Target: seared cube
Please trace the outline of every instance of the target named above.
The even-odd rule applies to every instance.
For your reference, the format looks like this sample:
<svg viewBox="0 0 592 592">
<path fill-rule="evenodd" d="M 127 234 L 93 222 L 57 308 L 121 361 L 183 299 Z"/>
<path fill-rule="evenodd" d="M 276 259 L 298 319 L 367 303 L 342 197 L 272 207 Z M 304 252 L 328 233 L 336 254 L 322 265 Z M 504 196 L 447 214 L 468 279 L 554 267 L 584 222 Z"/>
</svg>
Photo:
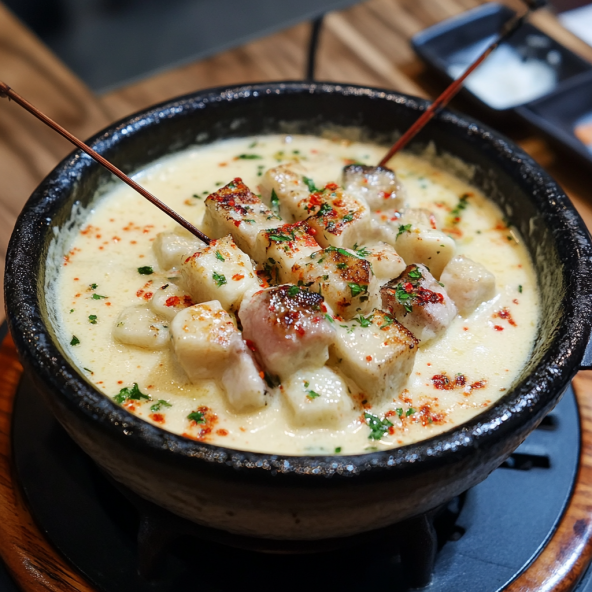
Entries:
<svg viewBox="0 0 592 592">
<path fill-rule="evenodd" d="M 118 318 L 113 331 L 113 336 L 116 341 L 127 345 L 131 345 L 150 350 L 158 350 L 167 348 L 169 344 L 169 337 L 168 322 L 164 320 L 158 315 L 148 306 L 133 306 L 123 309 Z"/>
<path fill-rule="evenodd" d="M 328 310 L 321 295 L 310 292 L 297 286 L 283 285 L 256 292 L 249 298 L 244 300 L 238 313 L 243 327 L 243 336 L 265 368 L 270 374 L 283 378 L 304 367 L 315 368 L 322 366 L 328 358 L 328 347 L 334 338 L 335 331 L 327 317 Z"/>
<path fill-rule="evenodd" d="M 495 276 L 482 265 L 462 255 L 458 255 L 447 264 L 441 276 L 441 281 L 444 285 L 448 294 L 455 304 L 460 313 L 464 315 L 469 314 L 483 302 L 492 299 L 495 295 Z"/>
<path fill-rule="evenodd" d="M 189 233 L 183 228 L 179 226 L 175 230 L 158 233 L 152 247 L 157 259 L 158 263 L 162 270 L 168 270 L 179 267 L 186 258 L 192 254 L 205 246 L 203 242 Z"/>
<path fill-rule="evenodd" d="M 370 296 L 375 286 L 376 280 L 372 272 L 370 263 L 351 250 L 330 246 L 299 261 L 292 268 L 293 281 L 301 285 L 307 287 L 310 291 L 322 294 L 331 308 L 339 315 L 344 318 L 350 318 L 360 313 L 368 313 L 372 308 Z"/>
<path fill-rule="evenodd" d="M 298 427 L 309 427 L 318 428 L 331 427 L 335 428 L 345 423 L 353 408 L 352 401 L 348 394 L 347 387 L 344 381 L 335 371 L 330 368 L 324 366 L 315 370 L 302 370 L 292 375 L 281 385 L 280 389 L 284 399 L 288 404 L 292 412 L 292 424 Z"/>
<path fill-rule="evenodd" d="M 234 411 L 239 412 L 249 412 L 266 406 L 271 398 L 271 394 L 258 369 L 250 353 L 246 351 L 234 351 L 230 354 L 227 367 L 222 374 L 221 381 L 226 393 L 227 399 Z"/>
<path fill-rule="evenodd" d="M 391 245 L 385 242 L 379 242 L 370 247 L 362 247 L 356 250 L 356 253 L 369 261 L 372 267 L 372 271 L 380 284 L 399 276 L 404 271 L 406 264 L 402 258 Z"/>
<path fill-rule="evenodd" d="M 307 222 L 302 221 L 296 223 L 284 225 L 274 229 L 261 231 L 257 238 L 258 242 L 257 251 L 265 254 L 260 260 L 262 269 L 268 272 L 269 282 L 273 284 L 292 282 L 292 267 L 296 261 L 310 255 L 321 248 L 310 232 Z"/>
<path fill-rule="evenodd" d="M 229 314 L 222 307 L 218 301 L 211 301 L 189 307 L 178 313 L 170 324 L 174 349 L 178 360 L 192 382 L 208 379 L 220 379 L 228 366 L 232 353 L 244 351 L 245 347 L 240 333 Z"/>
<path fill-rule="evenodd" d="M 391 169 L 379 166 L 371 166 L 360 164 L 351 164 L 343 168 L 343 184 L 346 191 L 357 197 L 363 198 L 372 210 L 389 210 L 394 209 L 399 210 L 403 208 L 407 197 L 405 189 Z"/>
<path fill-rule="evenodd" d="M 288 163 L 269 169 L 263 176 L 261 184 L 262 199 L 271 209 L 274 213 L 278 214 L 287 222 L 305 219 L 309 214 L 306 208 L 309 199 L 310 191 L 304 180 L 307 171 L 300 165 L 295 163 Z"/>
<path fill-rule="evenodd" d="M 240 178 L 236 179 L 209 196 L 206 200 L 205 205 L 204 226 L 208 234 L 213 238 L 220 238 L 228 234 L 232 235 L 239 248 L 254 257 L 256 238 L 259 231 L 279 226 L 284 222 L 277 216 L 244 184 Z"/>
<path fill-rule="evenodd" d="M 155 290 L 155 291 L 150 301 L 150 305 L 154 313 L 168 320 L 172 320 L 178 312 L 194 304 L 190 295 L 185 291 L 173 283 L 168 283 Z"/>
<path fill-rule="evenodd" d="M 456 307 L 444 288 L 435 279 L 425 266 L 412 264 L 408 266 L 400 276 L 384 285 L 381 289 L 383 310 L 387 311 L 416 336 L 423 344 L 440 335 L 450 325 L 457 313 Z"/>
<path fill-rule="evenodd" d="M 412 333 L 386 313 L 380 310 L 374 310 L 372 314 L 365 317 L 361 316 L 346 323 L 337 323 L 337 337 L 332 348 L 332 358 L 337 359 L 337 368 L 356 383 L 364 392 L 372 405 L 380 405 L 393 400 L 404 387 L 413 368 L 418 342 Z"/>
<path fill-rule="evenodd" d="M 328 184 L 320 194 L 311 194 L 316 200 L 309 205 L 309 211 L 312 215 L 307 220 L 312 229 L 316 231 L 315 238 L 322 247 L 332 246 L 339 247 L 349 247 L 356 243 L 361 243 L 370 235 L 371 225 L 371 215 L 369 207 L 364 200 L 354 197 L 334 184 Z"/>
<path fill-rule="evenodd" d="M 181 283 L 196 303 L 212 300 L 218 300 L 226 310 L 237 311 L 244 295 L 249 290 L 258 288 L 259 284 L 256 278 L 250 259 L 235 243 L 231 235 L 215 240 L 206 247 L 195 253 L 184 262 L 181 267 Z"/>
</svg>

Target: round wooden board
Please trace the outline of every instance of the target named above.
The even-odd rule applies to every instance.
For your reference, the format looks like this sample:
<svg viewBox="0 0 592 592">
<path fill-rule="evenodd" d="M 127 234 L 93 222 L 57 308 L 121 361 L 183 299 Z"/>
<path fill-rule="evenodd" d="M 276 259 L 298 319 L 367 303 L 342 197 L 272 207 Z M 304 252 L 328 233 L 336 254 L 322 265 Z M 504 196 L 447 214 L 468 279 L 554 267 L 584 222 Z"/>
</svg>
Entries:
<svg viewBox="0 0 592 592">
<path fill-rule="evenodd" d="M 12 339 L 9 334 L 0 346 L 0 367 L 3 376 L 0 385 L 0 553 L 11 575 L 20 588 L 25 591 L 47 590 L 53 592 L 93 592 L 94 588 L 54 549 L 36 526 L 23 498 L 14 474 L 11 446 L 11 424 L 14 399 L 22 371 Z M 585 572 L 592 558 L 592 402 L 589 395 L 592 391 L 592 372 L 579 372 L 573 384 L 580 410 L 582 425 L 582 451 L 577 480 L 572 498 L 557 530 L 548 544 L 532 565 L 506 588 L 507 592 L 565 592 L 573 590 Z"/>
</svg>

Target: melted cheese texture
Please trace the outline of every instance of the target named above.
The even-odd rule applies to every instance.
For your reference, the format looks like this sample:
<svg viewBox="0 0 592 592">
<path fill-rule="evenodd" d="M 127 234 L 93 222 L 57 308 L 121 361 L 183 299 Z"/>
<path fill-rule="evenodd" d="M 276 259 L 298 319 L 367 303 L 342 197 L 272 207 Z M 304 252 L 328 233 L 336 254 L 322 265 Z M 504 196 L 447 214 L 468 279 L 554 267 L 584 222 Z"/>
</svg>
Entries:
<svg viewBox="0 0 592 592">
<path fill-rule="evenodd" d="M 345 421 L 336 427 L 299 424 L 278 388 L 273 388 L 267 407 L 251 413 L 233 413 L 225 394 L 214 379 L 191 383 L 170 348 L 149 350 L 116 342 L 112 334 L 119 315 L 125 307 L 146 304 L 153 292 L 172 280 L 166 278 L 172 274 L 160 270 L 151 245 L 159 232 L 174 229 L 174 222 L 126 186 L 120 185 L 95 201 L 82 226 L 71 238 L 51 294 L 61 341 L 83 374 L 109 398 L 135 383 L 151 400 L 128 399 L 123 406 L 141 418 L 174 433 L 236 449 L 283 454 L 354 454 L 396 447 L 434 436 L 470 419 L 492 404 L 509 389 L 530 354 L 537 329 L 539 306 L 535 274 L 527 252 L 515 231 L 506 227 L 500 210 L 473 186 L 433 164 L 433 160 L 399 152 L 389 164 L 406 189 L 409 206 L 433 211 L 439 225 L 456 240 L 456 251 L 484 265 L 496 277 L 496 295 L 467 316 L 457 315 L 442 337 L 419 347 L 411 374 L 404 389 L 373 408 L 354 382 L 346 380 L 353 404 L 344 407 Z M 205 197 L 238 176 L 257 194 L 262 175 L 269 168 L 293 161 L 303 163 L 317 187 L 330 182 L 340 183 L 343 166 L 354 161 L 373 165 L 380 160 L 385 147 L 370 144 L 303 136 L 280 135 L 228 140 L 192 149 L 157 162 L 136 175 L 135 179 L 189 220 L 199 225 L 204 215 Z M 373 430 L 370 414 L 389 421 Z M 137 271 L 143 267 L 152 267 L 155 273 L 145 276 Z M 200 423 L 187 417 L 201 409 Z M 464 209 L 457 207 L 466 194 Z M 382 215 L 387 222 L 392 213 Z"/>
</svg>

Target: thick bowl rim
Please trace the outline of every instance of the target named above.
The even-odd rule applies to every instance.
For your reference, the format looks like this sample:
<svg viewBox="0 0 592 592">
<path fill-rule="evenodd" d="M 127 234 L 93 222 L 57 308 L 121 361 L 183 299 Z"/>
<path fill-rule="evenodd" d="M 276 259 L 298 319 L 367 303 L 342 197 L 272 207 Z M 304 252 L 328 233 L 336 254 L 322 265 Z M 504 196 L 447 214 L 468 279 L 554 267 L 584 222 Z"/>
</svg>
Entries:
<svg viewBox="0 0 592 592">
<path fill-rule="evenodd" d="M 65 193 L 69 184 L 75 183 L 82 162 L 85 167 L 99 167 L 78 149 L 71 153 L 49 174 L 32 195 L 18 219 L 8 248 L 5 281 L 6 312 L 13 338 L 23 362 L 54 395 L 57 402 L 98 425 L 102 431 L 137 450 L 163 456 L 166 461 L 193 466 L 197 463 L 234 469 L 246 469 L 248 474 L 256 473 L 319 476 L 379 475 L 421 470 L 465 460 L 476 449 L 489 447 L 525 423 L 535 425 L 556 402 L 579 367 L 591 334 L 592 322 L 592 244 L 586 226 L 562 189 L 534 160 L 507 138 L 472 118 L 444 109 L 436 115 L 437 119 L 460 128 L 466 134 L 476 136 L 538 189 L 554 208 L 555 214 L 561 222 L 561 236 L 574 261 L 568 285 L 573 311 L 563 319 L 553 343 L 531 375 L 536 373 L 536 383 L 524 381 L 487 409 L 469 421 L 431 438 L 392 449 L 351 455 L 307 456 L 250 452 L 199 442 L 168 432 L 137 417 L 92 386 L 62 355 L 42 321 L 39 303 L 43 291 L 38 285 L 36 261 L 41 257 L 40 241 L 31 241 L 30 237 L 51 231 L 52 219 L 45 216 L 49 192 Z M 427 108 L 429 101 L 388 90 L 338 83 L 287 81 L 243 85 L 207 89 L 165 101 L 117 121 L 92 137 L 88 143 L 99 153 L 115 145 L 123 137 L 142 127 L 154 125 L 187 109 L 206 111 L 209 104 L 249 99 L 268 94 L 332 94 L 361 96 L 396 103 L 419 113 Z"/>
</svg>

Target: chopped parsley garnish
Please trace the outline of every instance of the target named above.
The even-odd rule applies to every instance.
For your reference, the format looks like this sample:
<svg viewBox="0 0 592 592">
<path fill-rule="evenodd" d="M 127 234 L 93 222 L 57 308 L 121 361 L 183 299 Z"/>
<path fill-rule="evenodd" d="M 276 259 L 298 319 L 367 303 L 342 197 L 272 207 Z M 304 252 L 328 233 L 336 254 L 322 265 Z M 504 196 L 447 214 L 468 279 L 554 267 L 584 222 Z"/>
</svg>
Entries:
<svg viewBox="0 0 592 592">
<path fill-rule="evenodd" d="M 251 219 L 244 219 L 243 222 L 254 223 L 255 223 L 255 220 Z"/>
<path fill-rule="evenodd" d="M 70 314 L 74 312 L 75 309 L 70 309 Z"/>
<path fill-rule="evenodd" d="M 152 267 L 150 266 L 145 266 L 137 268 L 139 274 L 144 275 L 150 275 L 154 273 L 154 271 Z"/>
<path fill-rule="evenodd" d="M 139 401 L 143 399 L 147 400 L 151 400 L 151 397 L 141 392 L 137 383 L 134 383 L 132 387 L 126 387 L 122 388 L 118 394 L 114 396 L 114 401 L 119 404 L 121 404 L 128 400 L 137 400 Z"/>
<path fill-rule="evenodd" d="M 74 346 L 80 344 L 80 341 L 74 334 L 70 343 L 71 346 Z"/>
<path fill-rule="evenodd" d="M 370 251 L 364 246 L 360 246 L 359 248 L 356 242 L 353 247 L 353 249 L 359 257 L 367 257 L 370 255 Z"/>
<path fill-rule="evenodd" d="M 206 423 L 205 421 L 203 412 L 196 411 L 191 413 L 186 418 L 197 423 L 200 424 Z"/>
<path fill-rule="evenodd" d="M 404 307 L 407 312 L 412 313 L 412 306 L 409 301 L 413 296 L 405 290 L 404 285 L 400 283 L 396 288 L 395 295 L 398 302 Z"/>
<path fill-rule="evenodd" d="M 385 418 L 381 419 L 377 416 L 366 412 L 364 415 L 365 420 L 371 431 L 369 435 L 369 439 L 380 440 L 388 430 L 389 428 L 393 426 L 392 422 Z"/>
<path fill-rule="evenodd" d="M 463 210 L 467 208 L 468 202 L 469 194 L 463 194 L 460 198 L 458 203 L 455 208 L 451 209 L 451 215 L 453 218 L 453 224 L 459 223 L 460 219 L 460 215 Z"/>
<path fill-rule="evenodd" d="M 370 326 L 372 323 L 373 316 L 372 314 L 367 317 L 365 317 L 361 315 L 358 316 L 360 317 L 354 317 L 353 320 L 357 321 L 360 325 L 362 328 L 366 328 Z"/>
<path fill-rule="evenodd" d="M 171 407 L 172 405 L 165 400 L 161 399 L 154 404 L 149 409 L 153 412 L 157 412 L 161 410 L 161 407 Z"/>
<path fill-rule="evenodd" d="M 320 394 L 319 394 L 312 390 L 309 390 L 307 393 L 307 398 L 310 400 L 320 397 Z"/>
<path fill-rule="evenodd" d="M 304 387 L 307 388 L 309 387 L 309 383 L 308 381 L 304 381 Z"/>
<path fill-rule="evenodd" d="M 92 375 L 94 375 L 94 372 L 91 370 L 85 367 L 83 367 L 84 370 L 88 372 Z"/>
<path fill-rule="evenodd" d="M 523 286 L 521 285 L 518 286 L 518 291 L 519 293 L 523 293 Z"/>
<path fill-rule="evenodd" d="M 217 273 L 215 270 L 212 275 L 213 280 L 215 281 L 216 285 L 218 288 L 228 283 L 227 282 L 225 275 Z"/>
<path fill-rule="evenodd" d="M 334 451 L 337 454 L 341 453 L 342 449 L 342 447 L 336 447 Z"/>
<path fill-rule="evenodd" d="M 202 197 L 198 194 L 192 194 L 193 199 L 194 198 L 201 199 Z"/>
<path fill-rule="evenodd" d="M 255 148 L 253 147 L 257 146 L 258 142 L 259 141 L 255 140 L 249 144 L 248 148 Z"/>
<path fill-rule="evenodd" d="M 395 410 L 398 416 L 401 417 L 403 416 L 404 412 L 402 408 L 398 408 Z"/>
<path fill-rule="evenodd" d="M 95 294 L 92 295 L 92 299 L 97 300 L 109 298 L 106 296 L 100 295 L 95 293 Z"/>
<path fill-rule="evenodd" d="M 94 290 L 97 288 L 97 284 L 95 283 L 91 284 L 90 283 L 90 287 L 93 291 Z"/>
<path fill-rule="evenodd" d="M 294 231 L 289 232 L 285 233 L 278 229 L 273 229 L 268 236 L 269 239 L 275 242 L 287 242 L 295 240 L 295 236 Z"/>
<path fill-rule="evenodd" d="M 411 270 L 408 272 L 408 276 L 413 279 L 420 279 L 423 277 L 421 271 L 418 269 L 420 268 L 415 267 L 415 268 Z"/>
<path fill-rule="evenodd" d="M 333 209 L 330 204 L 326 203 L 323 203 L 320 208 L 317 214 L 320 217 L 328 214 L 332 212 L 334 210 Z"/>
<path fill-rule="evenodd" d="M 317 188 L 314 183 L 312 179 L 305 176 L 303 176 L 303 181 L 307 186 L 309 190 L 310 193 L 317 193 L 322 191 L 322 189 Z"/>
<path fill-rule="evenodd" d="M 411 408 L 409 408 L 405 414 L 406 417 L 408 417 L 414 414 L 415 413 L 415 409 Z"/>
<path fill-rule="evenodd" d="M 89 314 L 88 319 L 90 323 L 91 324 L 97 324 L 97 315 L 90 315 Z"/>
<path fill-rule="evenodd" d="M 225 259 L 219 251 L 217 250 L 215 254 L 216 258 L 221 261 L 225 261 Z"/>
<path fill-rule="evenodd" d="M 326 312 L 325 317 L 329 322 L 333 323 L 335 322 L 332 316 L 328 313 L 327 314 Z"/>
<path fill-rule="evenodd" d="M 246 154 L 241 154 L 237 156 L 237 159 L 244 159 L 248 160 L 257 159 L 262 159 L 262 156 L 255 154 L 248 154 L 244 153 Z"/>
<path fill-rule="evenodd" d="M 369 286 L 361 285 L 356 283 L 350 282 L 348 285 L 350 289 L 352 297 L 355 297 L 361 294 L 363 294 L 367 293 L 368 287 Z"/>
<path fill-rule="evenodd" d="M 349 211 L 347 215 L 345 215 L 342 219 L 343 222 L 349 222 L 353 220 L 354 218 L 354 213 L 351 211 Z"/>
<path fill-rule="evenodd" d="M 404 225 L 400 225 L 396 236 L 396 240 L 400 236 L 405 232 L 410 232 L 412 227 L 412 224 L 406 224 Z"/>
<path fill-rule="evenodd" d="M 383 321 L 380 327 L 381 330 L 386 330 L 388 326 L 392 325 L 394 321 L 390 316 L 386 315 L 383 317 Z"/>
<path fill-rule="evenodd" d="M 288 295 L 292 297 L 296 296 L 300 292 L 300 288 L 297 286 L 291 286 L 288 290 Z"/>
<path fill-rule="evenodd" d="M 272 189 L 270 203 L 272 211 L 276 214 L 280 213 L 279 212 L 280 206 L 280 201 L 275 191 L 275 189 Z"/>
</svg>

